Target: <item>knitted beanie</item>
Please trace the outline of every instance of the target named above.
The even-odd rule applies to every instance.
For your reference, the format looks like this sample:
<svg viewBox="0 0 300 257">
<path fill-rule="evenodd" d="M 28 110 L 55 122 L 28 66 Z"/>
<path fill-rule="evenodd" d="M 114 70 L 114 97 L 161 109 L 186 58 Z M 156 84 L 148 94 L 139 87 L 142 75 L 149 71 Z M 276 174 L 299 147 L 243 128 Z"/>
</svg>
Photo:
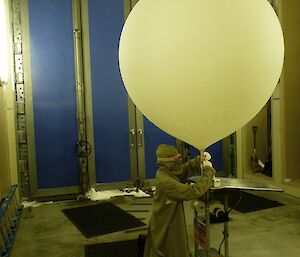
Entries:
<svg viewBox="0 0 300 257">
<path fill-rule="evenodd" d="M 157 147 L 156 154 L 157 158 L 170 158 L 176 156 L 178 153 L 175 147 L 170 145 L 162 144 Z"/>
</svg>

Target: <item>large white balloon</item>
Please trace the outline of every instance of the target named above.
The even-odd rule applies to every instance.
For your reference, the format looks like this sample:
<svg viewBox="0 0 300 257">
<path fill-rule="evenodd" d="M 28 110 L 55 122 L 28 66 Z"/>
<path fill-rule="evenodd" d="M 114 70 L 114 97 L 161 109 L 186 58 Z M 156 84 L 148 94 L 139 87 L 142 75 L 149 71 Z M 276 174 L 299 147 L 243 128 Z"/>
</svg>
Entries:
<svg viewBox="0 0 300 257">
<path fill-rule="evenodd" d="M 232 133 L 244 125 L 259 112 L 271 95 L 279 79 L 283 63 L 284 51 L 284 42 L 280 24 L 273 9 L 267 0 L 140 0 L 130 14 L 124 26 L 120 40 L 119 55 L 121 74 L 128 93 L 132 100 L 145 116 L 157 126 L 166 132 L 200 149 L 204 148 Z"/>
</svg>

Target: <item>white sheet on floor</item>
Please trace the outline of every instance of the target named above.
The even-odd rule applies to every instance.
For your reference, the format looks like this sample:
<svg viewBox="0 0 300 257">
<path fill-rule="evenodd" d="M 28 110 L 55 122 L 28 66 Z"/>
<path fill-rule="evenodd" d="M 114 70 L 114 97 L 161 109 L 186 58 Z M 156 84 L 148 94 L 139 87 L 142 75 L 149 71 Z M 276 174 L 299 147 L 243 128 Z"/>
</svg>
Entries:
<svg viewBox="0 0 300 257">
<path fill-rule="evenodd" d="M 45 202 L 39 202 L 33 201 L 29 202 L 27 201 L 23 201 L 22 204 L 24 208 L 33 207 L 37 207 L 43 205 L 49 204 L 53 204 L 53 201 Z"/>
<path fill-rule="evenodd" d="M 117 190 L 119 189 L 111 190 L 105 190 L 97 191 L 93 188 L 92 187 L 86 195 L 89 199 L 94 201 L 101 200 L 105 200 L 109 199 L 113 197 L 121 196 L 125 196 L 144 197 L 151 197 L 150 195 L 146 193 L 141 190 L 136 190 L 136 188 L 126 188 L 123 190 Z"/>
</svg>

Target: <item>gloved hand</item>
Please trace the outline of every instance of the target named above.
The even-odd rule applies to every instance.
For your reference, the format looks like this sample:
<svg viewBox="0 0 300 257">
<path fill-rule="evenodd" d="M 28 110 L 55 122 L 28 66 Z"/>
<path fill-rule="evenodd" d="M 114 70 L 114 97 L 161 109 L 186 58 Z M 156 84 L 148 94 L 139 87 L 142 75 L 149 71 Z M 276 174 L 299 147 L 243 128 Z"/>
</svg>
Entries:
<svg viewBox="0 0 300 257">
<path fill-rule="evenodd" d="M 203 166 L 208 166 L 213 168 L 213 166 L 211 162 L 209 161 L 203 161 L 202 164 L 203 162 Z"/>
<path fill-rule="evenodd" d="M 208 152 L 204 152 L 201 156 L 201 160 L 204 167 L 207 166 L 211 167 L 212 169 L 213 167 L 213 166 L 211 162 L 208 160 L 211 160 L 211 156 Z"/>
<path fill-rule="evenodd" d="M 208 152 L 204 152 L 202 156 L 203 161 L 204 160 L 208 160 L 207 161 L 211 160 L 211 156 Z"/>
</svg>

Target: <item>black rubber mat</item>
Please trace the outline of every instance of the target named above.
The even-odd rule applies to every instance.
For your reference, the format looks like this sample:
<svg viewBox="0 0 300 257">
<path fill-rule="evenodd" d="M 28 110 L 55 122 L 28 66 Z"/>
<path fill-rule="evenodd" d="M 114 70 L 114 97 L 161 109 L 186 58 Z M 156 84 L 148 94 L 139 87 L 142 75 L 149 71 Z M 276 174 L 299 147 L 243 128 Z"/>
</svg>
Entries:
<svg viewBox="0 0 300 257">
<path fill-rule="evenodd" d="M 138 219 L 133 216 L 115 205 L 109 202 L 99 204 L 86 206 L 67 209 L 62 210 L 63 212 L 81 232 L 84 236 L 88 238 L 101 235 L 124 230 L 128 229 L 142 226 L 146 225 Z"/>
<path fill-rule="evenodd" d="M 132 240 L 122 241 L 107 243 L 97 244 L 85 245 L 85 257 L 143 257 L 144 247 L 145 241 L 145 237 L 139 237 L 138 239 Z"/>
<path fill-rule="evenodd" d="M 280 203 L 280 202 L 267 199 L 263 197 L 252 194 L 247 192 L 241 191 L 235 191 L 229 198 L 229 206 L 237 211 L 244 213 L 246 213 L 260 210 L 281 206 L 285 204 Z M 240 198 L 241 195 L 241 200 Z"/>
</svg>

